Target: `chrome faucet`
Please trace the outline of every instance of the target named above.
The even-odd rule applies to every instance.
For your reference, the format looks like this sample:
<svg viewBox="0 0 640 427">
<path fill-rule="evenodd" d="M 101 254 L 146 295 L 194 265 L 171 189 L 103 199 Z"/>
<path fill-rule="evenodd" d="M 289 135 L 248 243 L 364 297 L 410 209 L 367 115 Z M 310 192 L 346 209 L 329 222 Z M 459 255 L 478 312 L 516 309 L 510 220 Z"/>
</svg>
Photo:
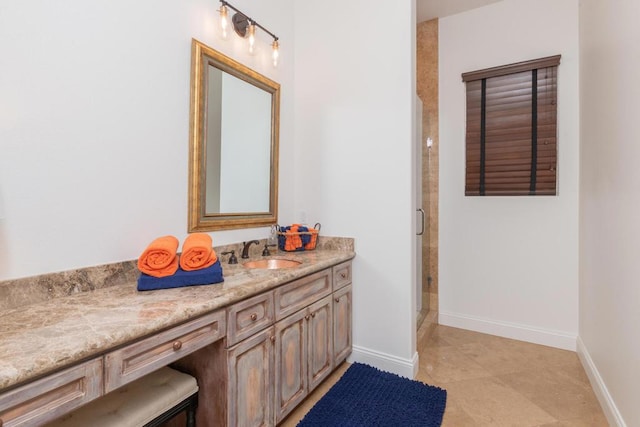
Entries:
<svg viewBox="0 0 640 427">
<path fill-rule="evenodd" d="M 253 240 L 251 241 L 245 242 L 244 241 L 243 246 L 244 244 L 241 256 L 241 258 L 245 259 L 249 258 L 249 249 L 252 244 L 256 244 L 256 245 L 260 243 L 258 240 Z"/>
</svg>

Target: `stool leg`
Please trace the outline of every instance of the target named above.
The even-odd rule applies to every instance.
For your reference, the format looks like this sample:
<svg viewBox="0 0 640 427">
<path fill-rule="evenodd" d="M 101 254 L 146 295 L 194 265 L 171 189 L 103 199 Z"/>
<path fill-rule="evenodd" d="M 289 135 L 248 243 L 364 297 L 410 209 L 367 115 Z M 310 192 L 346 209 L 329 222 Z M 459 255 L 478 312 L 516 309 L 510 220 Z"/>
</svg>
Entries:
<svg viewBox="0 0 640 427">
<path fill-rule="evenodd" d="M 186 412 L 186 419 L 187 417 L 186 427 L 195 427 L 196 422 L 195 418 L 196 414 L 196 410 L 198 402 L 197 398 L 197 394 L 191 398 L 188 406 Z"/>
<path fill-rule="evenodd" d="M 189 427 L 195 427 L 195 412 L 194 408 L 189 407 L 187 411 L 187 422 L 186 426 Z"/>
</svg>

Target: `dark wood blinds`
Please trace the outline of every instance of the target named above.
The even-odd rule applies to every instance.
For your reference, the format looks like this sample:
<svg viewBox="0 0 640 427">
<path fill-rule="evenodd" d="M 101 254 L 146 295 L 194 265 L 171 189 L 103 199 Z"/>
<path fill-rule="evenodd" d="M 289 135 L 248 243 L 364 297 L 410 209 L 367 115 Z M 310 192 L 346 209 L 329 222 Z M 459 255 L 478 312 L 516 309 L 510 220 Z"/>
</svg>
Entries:
<svg viewBox="0 0 640 427">
<path fill-rule="evenodd" d="M 466 155 L 466 171 L 465 194 L 469 196 L 480 195 L 556 195 L 557 138 L 556 134 L 557 70 L 560 60 L 560 55 L 551 57 L 462 74 L 467 90 Z"/>
</svg>

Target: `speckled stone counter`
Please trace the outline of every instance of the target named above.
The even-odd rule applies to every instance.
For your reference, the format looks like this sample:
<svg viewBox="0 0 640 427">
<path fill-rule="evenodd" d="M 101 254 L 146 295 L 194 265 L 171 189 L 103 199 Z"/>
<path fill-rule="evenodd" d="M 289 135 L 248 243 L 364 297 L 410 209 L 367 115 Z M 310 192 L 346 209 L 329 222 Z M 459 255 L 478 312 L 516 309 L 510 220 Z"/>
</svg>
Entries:
<svg viewBox="0 0 640 427">
<path fill-rule="evenodd" d="M 301 261 L 300 267 L 272 270 L 248 269 L 239 264 L 230 265 L 223 261 L 225 283 L 154 291 L 137 292 L 136 285 L 137 272 L 125 267 L 126 279 L 121 283 L 79 291 L 73 287 L 73 292 L 60 295 L 51 284 L 45 286 L 49 293 L 58 295 L 54 298 L 45 298 L 29 304 L 17 304 L 13 307 L 3 307 L 0 317 L 0 392 L 86 359 L 98 356 L 114 348 L 224 307 L 253 295 L 348 260 L 355 256 L 352 239 L 327 240 L 314 251 L 293 253 L 277 252 L 272 257 Z M 259 254 L 252 253 L 252 259 L 260 259 Z"/>
</svg>

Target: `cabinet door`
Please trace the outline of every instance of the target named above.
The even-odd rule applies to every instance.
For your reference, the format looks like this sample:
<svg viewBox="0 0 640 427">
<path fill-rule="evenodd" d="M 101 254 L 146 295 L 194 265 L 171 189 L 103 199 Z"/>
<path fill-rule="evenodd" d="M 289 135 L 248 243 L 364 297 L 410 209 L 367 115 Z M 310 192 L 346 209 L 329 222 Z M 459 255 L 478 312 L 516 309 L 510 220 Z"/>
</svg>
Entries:
<svg viewBox="0 0 640 427">
<path fill-rule="evenodd" d="M 274 328 L 270 327 L 266 330 L 251 337 L 228 349 L 228 426 L 252 427 L 257 426 L 271 426 L 275 424 L 273 413 L 273 379 L 274 347 L 273 343 L 274 337 Z"/>
<path fill-rule="evenodd" d="M 352 345 L 352 328 L 351 326 L 352 312 L 351 300 L 352 296 L 351 290 L 353 285 L 349 285 L 333 293 L 333 336 L 334 366 L 338 366 L 351 353 Z"/>
<path fill-rule="evenodd" d="M 313 390 L 316 386 L 330 374 L 333 367 L 333 343 L 332 339 L 333 335 L 332 328 L 333 319 L 332 314 L 332 302 L 331 295 L 330 295 L 313 304 L 309 307 L 308 348 L 308 363 L 309 385 L 309 391 Z"/>
<path fill-rule="evenodd" d="M 307 393 L 307 323 L 310 316 L 308 310 L 304 309 L 276 323 L 275 328 L 276 345 L 275 366 L 275 398 L 276 422 L 280 422 L 289 412 L 303 400 Z"/>
</svg>

